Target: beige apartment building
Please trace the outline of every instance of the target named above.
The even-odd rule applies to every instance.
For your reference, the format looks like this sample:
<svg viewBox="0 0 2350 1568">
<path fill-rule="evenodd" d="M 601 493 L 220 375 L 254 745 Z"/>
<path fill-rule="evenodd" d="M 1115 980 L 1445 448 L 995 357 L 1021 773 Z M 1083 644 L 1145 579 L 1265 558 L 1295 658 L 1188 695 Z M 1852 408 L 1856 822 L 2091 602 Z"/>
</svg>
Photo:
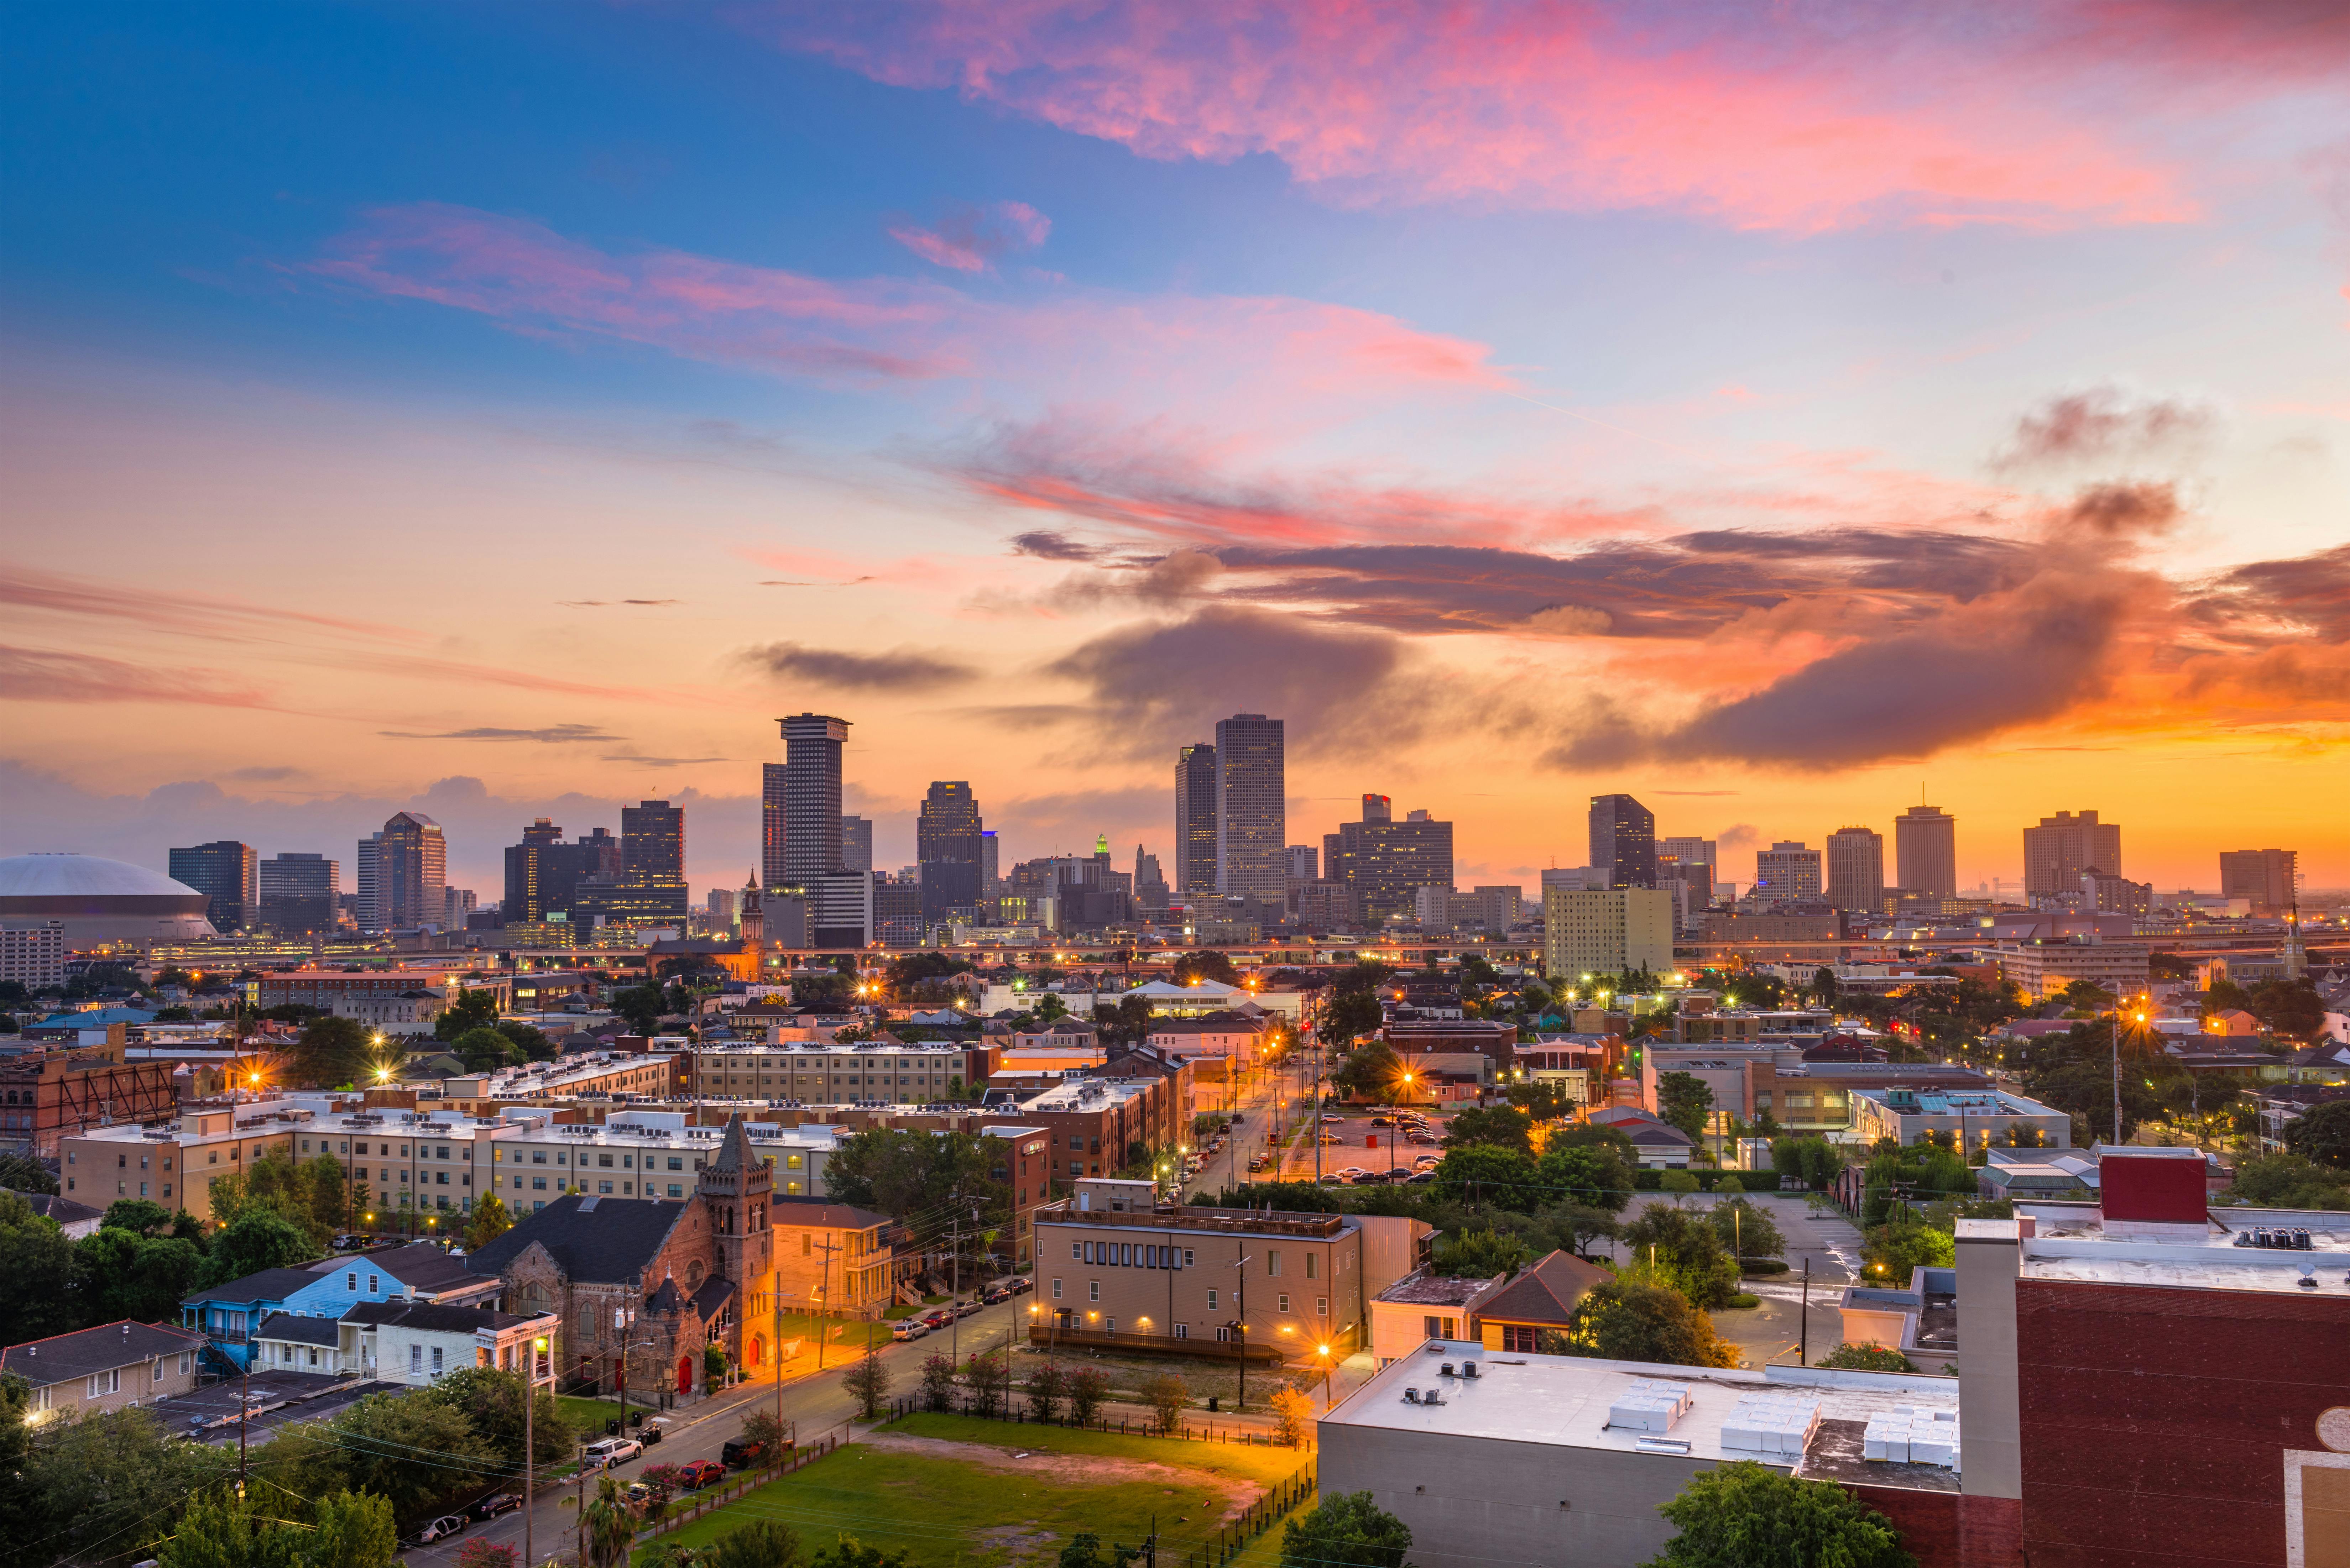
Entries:
<svg viewBox="0 0 2350 1568">
<path fill-rule="evenodd" d="M 92 1127 L 60 1139 L 60 1172 L 66 1197 L 101 1210 L 121 1198 L 145 1199 L 211 1220 L 211 1185 L 224 1176 L 241 1175 L 264 1154 L 291 1150 L 296 1127 L 311 1115 L 284 1101 L 192 1103 L 169 1122 Z"/>
<path fill-rule="evenodd" d="M 1137 1212 L 1078 1212 L 1066 1200 L 1036 1215 L 1036 1309 L 1031 1326 L 1080 1345 L 1094 1336 L 1139 1335 L 1269 1347 L 1283 1360 L 1315 1360 L 1326 1345 L 1333 1361 L 1353 1353 L 1364 1337 L 1367 1293 L 1363 1226 L 1355 1216 L 1257 1212 L 1191 1207 Z"/>
<path fill-rule="evenodd" d="M 2002 979 L 2014 981 L 2029 1000 L 2041 1001 L 2062 992 L 2074 981 L 2086 980 L 2116 995 L 2135 995 L 2146 990 L 2150 973 L 2148 945 L 2139 942 L 2023 941 L 2000 944 L 1995 954 Z"/>
<path fill-rule="evenodd" d="M 775 1309 L 788 1313 L 817 1312 L 868 1318 L 877 1317 L 890 1303 L 899 1266 L 891 1239 L 899 1227 L 889 1216 L 846 1205 L 779 1197 L 768 1208 L 775 1266 Z M 910 1254 L 903 1265 L 910 1271 L 920 1261 Z"/>
<path fill-rule="evenodd" d="M 34 1425 L 141 1406 L 193 1390 L 204 1335 L 196 1332 L 123 1321 L 0 1349 L 0 1376 L 22 1376 L 32 1386 L 27 1419 Z"/>
<path fill-rule="evenodd" d="M 806 1104 L 920 1103 L 940 1100 L 973 1083 L 968 1052 L 955 1044 L 861 1043 L 848 1044 L 806 1044 L 711 1046 L 694 1052 L 691 1063 L 691 1089 L 697 1095 L 712 1097 L 787 1099 Z"/>
<path fill-rule="evenodd" d="M 715 1153 L 725 1130 L 723 1127 L 691 1126 L 685 1111 L 631 1110 L 616 1113 L 604 1124 L 565 1124 L 540 1117 L 505 1130 L 491 1157 L 490 1187 L 516 1216 L 536 1211 L 575 1186 L 586 1195 L 682 1200 L 700 1191 L 700 1173 Z M 790 1127 L 753 1122 L 745 1127 L 753 1151 L 772 1168 L 774 1195 L 785 1199 L 823 1197 L 823 1168 L 847 1128 L 820 1123 Z"/>
</svg>

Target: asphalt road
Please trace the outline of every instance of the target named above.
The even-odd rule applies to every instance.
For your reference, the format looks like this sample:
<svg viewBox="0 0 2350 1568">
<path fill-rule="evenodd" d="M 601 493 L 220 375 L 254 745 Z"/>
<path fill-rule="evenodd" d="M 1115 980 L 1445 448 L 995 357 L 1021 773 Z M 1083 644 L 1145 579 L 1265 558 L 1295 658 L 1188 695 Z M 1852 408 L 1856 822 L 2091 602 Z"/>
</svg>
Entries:
<svg viewBox="0 0 2350 1568">
<path fill-rule="evenodd" d="M 776 1408 L 777 1386 L 772 1382 L 743 1385 L 698 1404 L 669 1412 L 670 1436 L 639 1457 L 615 1467 L 611 1473 L 627 1482 L 649 1465 L 718 1459 L 723 1444 L 738 1434 L 743 1415 L 754 1406 Z M 1025 1309 L 1034 1295 L 1021 1295 L 962 1320 L 951 1335 L 944 1330 L 909 1343 L 884 1341 L 879 1354 L 889 1374 L 893 1393 L 910 1393 L 918 1385 L 920 1366 L 931 1353 L 951 1351 L 958 1356 L 1000 1345 L 1025 1321 Z M 780 1411 L 785 1421 L 796 1423 L 800 1440 L 811 1443 L 857 1415 L 857 1405 L 842 1386 L 841 1373 L 862 1342 L 829 1352 L 827 1367 L 784 1382 Z M 577 1543 L 578 1482 L 567 1480 L 558 1486 L 541 1485 L 533 1516 L 533 1550 L 541 1563 L 550 1555 L 571 1553 Z M 420 1568 L 453 1563 L 463 1544 L 474 1538 L 512 1544 L 520 1552 L 525 1532 L 523 1513 L 518 1510 L 448 1540 L 409 1551 L 404 1561 Z M 587 1491 L 592 1496 L 598 1475 L 587 1477 Z"/>
</svg>

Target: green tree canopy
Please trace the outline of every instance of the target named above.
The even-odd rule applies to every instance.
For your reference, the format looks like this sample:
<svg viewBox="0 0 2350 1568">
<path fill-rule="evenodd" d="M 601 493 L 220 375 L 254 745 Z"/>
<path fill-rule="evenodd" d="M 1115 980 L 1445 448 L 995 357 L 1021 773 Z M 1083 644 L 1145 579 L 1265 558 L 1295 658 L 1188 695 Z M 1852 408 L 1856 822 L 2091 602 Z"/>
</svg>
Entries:
<svg viewBox="0 0 2350 1568">
<path fill-rule="evenodd" d="M 0 1192 L 0 1324 L 6 1324 L 5 1337 L 13 1343 L 35 1339 L 80 1327 L 74 1303 L 75 1251 L 55 1220 L 35 1214 L 25 1198 L 13 1192 Z"/>
<path fill-rule="evenodd" d="M 1522 1150 L 1489 1144 L 1474 1144 L 1448 1150 L 1436 1168 L 1432 1188 L 1435 1195 L 1448 1199 L 1477 1202 L 1524 1211 L 1540 1206 L 1543 1196 L 1534 1162 Z"/>
<path fill-rule="evenodd" d="M 2350 1099 L 2316 1105 L 2285 1126 L 2284 1137 L 2288 1151 L 2333 1170 L 2350 1172 Z"/>
<path fill-rule="evenodd" d="M 665 992 L 660 985 L 640 984 L 615 992 L 609 1003 L 637 1034 L 650 1035 L 657 1033 L 666 1007 Z M 794 989 L 795 999 L 801 988 L 800 982 L 795 981 Z"/>
<path fill-rule="evenodd" d="M 2239 1202 L 2265 1207 L 2323 1210 L 2350 1209 L 2350 1175 L 2330 1166 L 2321 1166 L 2303 1155 L 2289 1153 L 2243 1161 L 2238 1168 L 2230 1193 Z"/>
<path fill-rule="evenodd" d="M 1721 1243 L 1732 1257 L 1742 1261 L 1783 1257 L 1785 1241 L 1769 1210 L 1740 1196 L 1718 1199 L 1707 1215 Z"/>
<path fill-rule="evenodd" d="M 1447 1149 L 1482 1144 L 1529 1152 L 1532 1118 L 1523 1111 L 1509 1106 L 1466 1108 L 1455 1114 L 1447 1127 L 1443 1144 Z"/>
<path fill-rule="evenodd" d="M 1845 1343 L 1813 1363 L 1822 1368 L 1905 1374 L 1915 1374 L 1918 1368 L 1899 1351 L 1874 1342 Z"/>
<path fill-rule="evenodd" d="M 868 1127 L 849 1135 L 831 1157 L 826 1168 L 827 1194 L 835 1200 L 901 1217 L 956 1207 L 966 1214 L 975 1205 L 983 1219 L 1002 1215 L 1010 1192 L 993 1174 L 999 1163 L 983 1137 L 961 1132 L 936 1133 L 915 1129 Z"/>
<path fill-rule="evenodd" d="M 225 1283 L 267 1269 L 292 1267 L 320 1256 L 323 1250 L 315 1245 L 308 1232 L 273 1210 L 255 1206 L 240 1213 L 218 1234 L 202 1272 L 200 1289 Z"/>
<path fill-rule="evenodd" d="M 1483 1229 L 1451 1236 L 1438 1245 L 1429 1267 L 1430 1273 L 1453 1277 L 1487 1278 L 1513 1273 L 1527 1262 L 1528 1246 L 1516 1235 Z"/>
<path fill-rule="evenodd" d="M 1376 1506 L 1370 1491 L 1324 1495 L 1319 1505 L 1285 1525 L 1281 1544 L 1281 1568 L 1410 1568 L 1406 1558 L 1413 1541 L 1409 1529 L 1399 1519 Z"/>
<path fill-rule="evenodd" d="M 1711 1319 L 1677 1289 L 1630 1278 L 1618 1278 L 1594 1286 L 1574 1308 L 1566 1352 L 1600 1358 L 1717 1367 L 1735 1366 L 1739 1358 L 1735 1348 L 1720 1339 Z"/>
<path fill-rule="evenodd" d="M 487 1073 L 510 1065 L 518 1065 L 525 1059 L 524 1050 L 497 1028 L 479 1025 L 453 1039 L 450 1047 L 470 1072 Z"/>
<path fill-rule="evenodd" d="M 1666 1072 L 1658 1078 L 1659 1116 L 1695 1139 L 1703 1137 L 1708 1114 L 1715 1107 L 1712 1091 L 1703 1081 L 1686 1072 Z"/>
<path fill-rule="evenodd" d="M 102 1224 L 100 1229 L 74 1246 L 74 1272 L 80 1315 L 85 1323 L 99 1324 L 126 1319 L 145 1323 L 177 1320 L 180 1303 L 192 1289 L 206 1260 L 192 1242 L 174 1236 L 148 1236 Z"/>
<path fill-rule="evenodd" d="M 798 1535 L 787 1526 L 773 1520 L 754 1520 L 720 1537 L 699 1561 L 701 1568 L 796 1568 L 802 1561 L 802 1546 Z"/>
<path fill-rule="evenodd" d="M 1739 1289 L 1739 1267 L 1720 1239 L 1709 1215 L 1675 1205 L 1651 1202 L 1644 1206 L 1638 1217 L 1622 1229 L 1621 1239 L 1636 1261 L 1649 1267 L 1659 1279 L 1670 1282 L 1700 1308 L 1726 1307 Z"/>
<path fill-rule="evenodd" d="M 483 1196 L 476 1203 L 466 1222 L 464 1232 L 465 1248 L 470 1251 L 485 1245 L 512 1227 L 513 1220 L 504 1201 L 494 1192 Z"/>
<path fill-rule="evenodd" d="M 1619 1212 L 1628 1204 L 1637 1179 L 1632 1166 L 1615 1147 L 1598 1144 L 1571 1145 L 1554 1135 L 1535 1166 L 1535 1181 L 1544 1189 L 1547 1202 L 1567 1201 L 1586 1208 Z"/>
<path fill-rule="evenodd" d="M 1383 1041 L 1373 1041 L 1346 1054 L 1331 1075 L 1331 1082 L 1343 1095 L 1357 1098 L 1380 1100 L 1395 1096 L 1399 1089 L 1404 1065 L 1397 1053 Z"/>
<path fill-rule="evenodd" d="M 38 1533 L 14 1541 L 41 1540 L 38 1563 L 120 1562 L 141 1554 L 135 1550 L 164 1536 L 191 1495 L 208 1490 L 234 1473 L 235 1451 L 187 1442 L 164 1428 L 152 1410 L 128 1409 L 48 1424 L 24 1459 L 18 1482 L 0 1489 L 0 1495 L 21 1491 L 37 1518 Z"/>
<path fill-rule="evenodd" d="M 494 992 L 486 988 L 469 988 L 461 991 L 458 998 L 435 1019 L 434 1036 L 442 1042 L 455 1042 L 475 1030 L 494 1028 L 499 1020 L 500 1011 Z"/>
<path fill-rule="evenodd" d="M 312 1020 L 304 1027 L 288 1056 L 288 1068 L 295 1081 L 312 1087 L 335 1087 L 357 1083 L 367 1076 L 376 1054 L 370 1032 L 355 1019 L 328 1014 Z"/>
<path fill-rule="evenodd" d="M 2314 1040 L 2324 1030 L 2327 1008 L 2312 981 L 2304 979 L 2270 981 L 2254 987 L 2251 998 L 2251 1012 L 2265 1026 L 2277 1033 L 2305 1043 Z"/>
<path fill-rule="evenodd" d="M 1229 957 L 1222 951 L 1211 949 L 1191 949 L 1181 954 L 1171 966 L 1170 974 L 1175 983 L 1190 986 L 1205 980 L 1230 986 L 1239 985 L 1242 978 Z"/>
<path fill-rule="evenodd" d="M 27 1156 L 12 1153 L 0 1153 L 0 1187 L 16 1192 L 57 1195 L 60 1190 L 57 1179 L 37 1160 Z"/>
<path fill-rule="evenodd" d="M 1913 1568 L 1915 1562 L 1887 1519 L 1834 1482 L 1806 1480 L 1752 1461 L 1731 1461 L 1693 1476 L 1679 1494 L 1659 1509 L 1679 1533 L 1646 1568 Z"/>
</svg>

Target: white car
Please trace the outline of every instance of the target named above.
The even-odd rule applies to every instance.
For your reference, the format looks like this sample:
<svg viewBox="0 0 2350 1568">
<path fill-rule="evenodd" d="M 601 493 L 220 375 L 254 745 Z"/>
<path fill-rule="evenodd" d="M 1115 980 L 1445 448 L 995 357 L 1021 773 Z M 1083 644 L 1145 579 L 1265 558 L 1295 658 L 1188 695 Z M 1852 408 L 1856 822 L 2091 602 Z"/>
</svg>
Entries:
<svg viewBox="0 0 2350 1568">
<path fill-rule="evenodd" d="M 1357 1182 L 1367 1178 L 1371 1173 L 1363 1168 L 1357 1167 L 1347 1167 L 1336 1173 L 1349 1182 Z"/>
<path fill-rule="evenodd" d="M 588 1446 L 582 1461 L 587 1469 L 607 1469 L 638 1457 L 643 1452 L 643 1445 L 636 1439 L 628 1438 L 614 1438 L 601 1440 Z"/>
</svg>

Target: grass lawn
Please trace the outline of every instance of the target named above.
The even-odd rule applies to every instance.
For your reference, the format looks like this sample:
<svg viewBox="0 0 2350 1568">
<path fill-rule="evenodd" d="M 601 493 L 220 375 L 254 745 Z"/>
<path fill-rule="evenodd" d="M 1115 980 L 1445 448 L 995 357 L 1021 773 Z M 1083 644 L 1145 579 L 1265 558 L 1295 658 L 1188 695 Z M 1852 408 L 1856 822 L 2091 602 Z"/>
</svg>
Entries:
<svg viewBox="0 0 2350 1568">
<path fill-rule="evenodd" d="M 926 1413 L 891 1425 L 887 1434 L 978 1444 L 999 1451 L 1069 1456 L 1069 1459 L 1009 1469 L 930 1453 L 891 1451 L 856 1442 L 638 1551 L 640 1563 L 668 1542 L 705 1545 L 754 1519 L 774 1519 L 796 1530 L 811 1551 L 846 1532 L 881 1550 L 906 1552 L 918 1568 L 995 1568 L 1016 1562 L 1050 1563 L 1068 1537 L 1083 1531 L 1133 1545 L 1149 1533 L 1155 1518 L 1164 1551 L 1173 1560 L 1213 1535 L 1236 1501 L 1235 1482 L 1253 1491 L 1297 1470 L 1306 1457 L 1294 1452 L 1035 1427 Z M 1179 1473 L 1135 1473 L 1119 1461 L 1161 1464 Z"/>
<path fill-rule="evenodd" d="M 604 1436 L 606 1423 L 620 1417 L 621 1407 L 619 1401 L 558 1395 L 556 1403 L 583 1436 L 591 1439 Z"/>
</svg>

